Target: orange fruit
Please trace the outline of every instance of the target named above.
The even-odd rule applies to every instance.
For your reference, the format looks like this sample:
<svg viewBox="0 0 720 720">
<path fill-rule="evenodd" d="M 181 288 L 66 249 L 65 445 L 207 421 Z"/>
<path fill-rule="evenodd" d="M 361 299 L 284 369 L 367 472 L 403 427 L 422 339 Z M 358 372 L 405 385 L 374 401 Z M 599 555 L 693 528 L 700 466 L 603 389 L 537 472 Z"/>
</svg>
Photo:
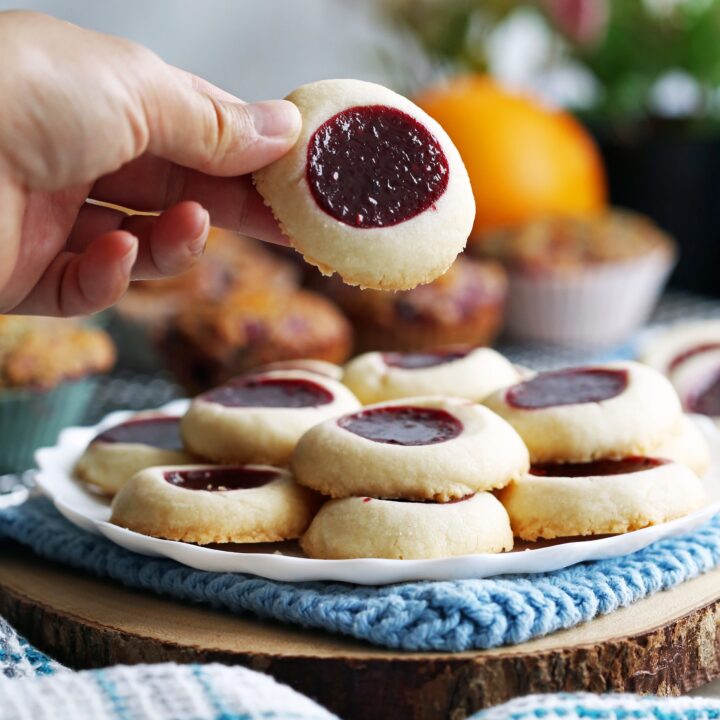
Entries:
<svg viewBox="0 0 720 720">
<path fill-rule="evenodd" d="M 606 179 L 600 154 L 592 138 L 579 122 L 568 113 L 547 108 L 531 98 L 505 91 L 486 76 L 467 76 L 454 79 L 448 84 L 426 90 L 415 101 L 442 125 L 456 145 L 466 165 L 473 188 L 477 209 L 473 233 L 475 239 L 488 231 L 519 224 L 540 215 L 570 214 L 583 216 L 597 213 L 606 207 Z"/>
</svg>

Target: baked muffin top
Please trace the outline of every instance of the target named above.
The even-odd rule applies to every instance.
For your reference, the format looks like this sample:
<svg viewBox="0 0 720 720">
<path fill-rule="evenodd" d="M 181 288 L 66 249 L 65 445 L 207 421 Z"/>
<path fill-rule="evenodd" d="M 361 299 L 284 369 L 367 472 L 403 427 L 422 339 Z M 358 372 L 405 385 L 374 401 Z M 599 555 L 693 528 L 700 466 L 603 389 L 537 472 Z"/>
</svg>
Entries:
<svg viewBox="0 0 720 720">
<path fill-rule="evenodd" d="M 212 228 L 204 255 L 191 270 L 177 276 L 155 280 L 135 281 L 129 292 L 140 292 L 157 296 L 180 294 L 192 299 L 218 300 L 236 287 L 260 286 L 268 284 L 280 287 L 291 287 L 297 284 L 297 270 L 290 262 L 277 257 L 264 248 L 261 242 L 238 234 Z"/>
<path fill-rule="evenodd" d="M 0 317 L 0 388 L 21 388 L 44 389 L 51 388 L 66 380 L 78 379 L 90 375 L 107 371 L 112 367 L 115 359 L 115 348 L 109 336 L 102 330 L 81 325 L 77 321 L 66 319 L 5 315 Z"/>
<path fill-rule="evenodd" d="M 237 290 L 219 301 L 200 303 L 185 309 L 176 320 L 175 331 L 204 347 L 208 355 L 222 355 L 247 346 L 280 345 L 287 348 L 296 345 L 299 354 L 285 353 L 284 357 L 303 357 L 302 352 L 313 338 L 322 337 L 336 338 L 341 346 L 349 348 L 351 332 L 347 321 L 336 307 L 326 299 L 314 293 L 306 291 L 297 291 L 290 293 L 278 293 L 270 289 Z"/>
<path fill-rule="evenodd" d="M 642 215 L 622 210 L 614 210 L 593 218 L 567 217 L 550 217 L 538 219 L 515 229 L 492 234 L 483 239 L 482 252 L 517 270 L 541 272 L 547 270 L 555 272 L 569 271 L 603 263 L 630 261 L 653 252 L 674 253 L 674 241 L 648 218 Z"/>
<path fill-rule="evenodd" d="M 506 290 L 506 279 L 504 269 L 496 262 L 475 260 L 461 256 L 444 275 L 432 282 L 407 291 L 388 292 L 350 287 L 333 278 L 326 286 L 328 292 L 348 315 L 361 320 L 370 316 L 374 323 L 392 327 L 397 322 L 428 323 L 434 325 L 454 325 L 471 317 L 481 307 L 503 303 Z"/>
</svg>

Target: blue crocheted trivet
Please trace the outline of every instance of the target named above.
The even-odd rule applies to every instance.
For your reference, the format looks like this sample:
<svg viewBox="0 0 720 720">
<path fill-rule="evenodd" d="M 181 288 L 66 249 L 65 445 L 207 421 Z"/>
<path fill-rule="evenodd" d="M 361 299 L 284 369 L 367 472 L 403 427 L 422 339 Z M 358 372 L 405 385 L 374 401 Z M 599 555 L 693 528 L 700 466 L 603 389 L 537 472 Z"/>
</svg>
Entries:
<svg viewBox="0 0 720 720">
<path fill-rule="evenodd" d="M 696 531 L 680 537 L 665 540 L 623 558 L 586 563 L 549 574 L 441 582 L 417 582 L 373 588 L 335 583 L 283 583 L 246 575 L 196 571 L 166 559 L 146 558 L 123 549 L 104 539 L 79 530 L 59 515 L 47 500 L 36 499 L 0 512 L 0 534 L 29 546 L 41 556 L 87 570 L 97 576 L 113 578 L 129 586 L 238 613 L 248 611 L 258 616 L 353 636 L 383 646 L 413 650 L 460 651 L 520 643 L 619 609 L 657 591 L 667 589 L 720 564 L 720 515 Z"/>
</svg>

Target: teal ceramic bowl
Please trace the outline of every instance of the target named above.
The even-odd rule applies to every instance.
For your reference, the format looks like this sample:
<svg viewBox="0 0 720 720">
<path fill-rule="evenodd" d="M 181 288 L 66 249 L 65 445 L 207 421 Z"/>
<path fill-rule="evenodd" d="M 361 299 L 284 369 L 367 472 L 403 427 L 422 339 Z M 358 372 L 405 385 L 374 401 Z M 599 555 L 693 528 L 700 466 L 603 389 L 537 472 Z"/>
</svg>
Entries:
<svg viewBox="0 0 720 720">
<path fill-rule="evenodd" d="M 18 473 L 34 467 L 34 452 L 40 447 L 54 445 L 61 430 L 67 427 L 80 424 L 97 386 L 97 380 L 94 376 L 78 380 L 64 382 L 51 390 L 33 389 L 0 389 L 0 474 Z"/>
</svg>

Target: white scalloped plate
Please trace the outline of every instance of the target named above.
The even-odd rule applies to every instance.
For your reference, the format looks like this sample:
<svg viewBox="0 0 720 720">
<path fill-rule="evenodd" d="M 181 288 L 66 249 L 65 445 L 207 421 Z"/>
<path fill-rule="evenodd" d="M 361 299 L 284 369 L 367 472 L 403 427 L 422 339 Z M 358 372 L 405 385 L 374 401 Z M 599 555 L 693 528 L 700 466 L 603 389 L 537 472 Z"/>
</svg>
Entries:
<svg viewBox="0 0 720 720">
<path fill-rule="evenodd" d="M 149 537 L 110 524 L 110 503 L 85 490 L 73 477 L 73 469 L 88 442 L 101 430 L 121 422 L 134 413 L 122 410 L 111 414 L 95 427 L 74 427 L 63 431 L 56 446 L 38 450 L 36 457 L 39 468 L 37 484 L 65 517 L 81 529 L 104 536 L 124 548 L 148 556 L 166 557 L 193 568 L 209 571 L 248 573 L 271 579 L 291 582 L 324 580 L 376 585 L 421 580 L 446 580 L 490 577 L 507 574 L 548 572 L 586 561 L 617 557 L 634 552 L 658 540 L 684 533 L 701 525 L 720 511 L 720 435 L 708 418 L 696 417 L 711 446 L 712 468 L 704 479 L 708 495 L 707 505 L 694 514 L 669 522 L 621 535 L 542 544 L 530 544 L 510 553 L 469 555 L 443 559 L 413 560 L 358 559 L 350 560 L 319 560 L 306 558 L 291 544 L 264 547 L 266 552 L 242 551 L 238 545 L 226 550 Z M 177 400 L 163 407 L 162 412 L 181 415 L 185 410 L 189 401 Z"/>
</svg>

